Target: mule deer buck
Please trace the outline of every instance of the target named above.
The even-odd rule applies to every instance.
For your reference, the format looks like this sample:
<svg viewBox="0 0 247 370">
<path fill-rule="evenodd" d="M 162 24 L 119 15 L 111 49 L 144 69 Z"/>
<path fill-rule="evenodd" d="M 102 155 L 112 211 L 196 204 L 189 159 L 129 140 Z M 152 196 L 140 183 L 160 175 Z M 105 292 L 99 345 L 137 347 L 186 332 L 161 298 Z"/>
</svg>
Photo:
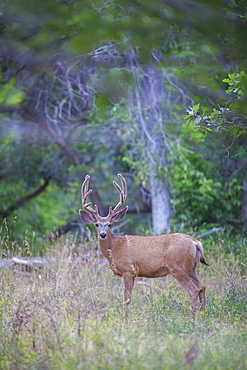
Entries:
<svg viewBox="0 0 247 370">
<path fill-rule="evenodd" d="M 94 224 L 97 230 L 99 246 L 103 254 L 109 261 L 113 274 L 118 275 L 123 277 L 124 287 L 124 299 L 126 306 L 126 318 L 128 317 L 132 291 L 134 284 L 135 277 L 139 277 L 156 278 L 165 276 L 170 273 L 187 291 L 189 295 L 192 312 L 196 311 L 196 306 L 198 295 L 200 302 L 200 310 L 204 311 L 206 302 L 205 295 L 205 287 L 196 276 L 195 269 L 199 261 L 204 264 L 209 266 L 204 259 L 202 244 L 197 240 L 186 234 L 178 233 L 155 236 L 136 236 L 132 235 L 118 236 L 113 235 L 110 229 L 112 224 L 121 220 L 126 214 L 128 207 L 121 209 L 125 202 L 127 194 L 127 188 L 125 178 L 120 174 L 117 175 L 121 181 L 121 186 L 113 180 L 113 184 L 119 193 L 120 200 L 113 210 L 110 205 L 108 214 L 105 218 L 99 215 L 97 204 L 92 208 L 91 203 L 86 200 L 92 192 L 89 188 L 90 175 L 87 175 L 82 185 L 82 205 L 85 210 L 78 210 L 83 223 Z"/>
</svg>

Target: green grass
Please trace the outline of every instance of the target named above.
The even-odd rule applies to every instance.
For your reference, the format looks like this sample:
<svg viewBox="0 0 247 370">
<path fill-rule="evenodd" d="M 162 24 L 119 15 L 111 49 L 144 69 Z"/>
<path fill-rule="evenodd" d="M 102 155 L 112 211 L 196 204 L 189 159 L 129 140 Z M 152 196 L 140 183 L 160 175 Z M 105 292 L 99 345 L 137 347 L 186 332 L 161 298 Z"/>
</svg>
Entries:
<svg viewBox="0 0 247 370">
<path fill-rule="evenodd" d="M 190 313 L 188 297 L 183 288 L 171 277 L 159 279 L 136 279 L 130 319 L 127 325 L 124 321 L 123 291 L 121 278 L 113 276 L 107 265 L 101 263 L 102 259 L 91 254 L 91 263 L 72 259 L 75 246 L 72 239 L 68 238 L 58 244 L 49 254 L 57 257 L 57 262 L 49 267 L 28 274 L 6 269 L 1 270 L 0 295 L 0 369 L 7 369 L 120 369 L 211 369 L 247 369 L 246 345 L 247 341 L 247 306 L 246 267 L 241 263 L 246 257 L 246 243 L 237 256 L 225 240 L 221 246 L 219 241 L 209 241 L 204 253 L 212 267 L 198 266 L 198 275 L 207 287 L 207 312 L 203 314 L 199 313 L 193 318 Z M 82 255 L 88 246 L 80 245 L 76 250 Z"/>
</svg>

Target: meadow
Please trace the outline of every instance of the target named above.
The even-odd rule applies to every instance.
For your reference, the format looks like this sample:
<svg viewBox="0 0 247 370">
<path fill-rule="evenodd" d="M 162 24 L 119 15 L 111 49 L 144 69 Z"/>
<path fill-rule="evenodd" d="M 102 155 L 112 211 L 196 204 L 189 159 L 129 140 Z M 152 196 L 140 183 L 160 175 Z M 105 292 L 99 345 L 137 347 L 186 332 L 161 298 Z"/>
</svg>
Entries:
<svg viewBox="0 0 247 370">
<path fill-rule="evenodd" d="M 231 239 L 222 234 L 203 240 L 206 259 L 210 267 L 200 265 L 197 269 L 198 275 L 207 288 L 207 312 L 198 313 L 193 317 L 190 312 L 188 296 L 182 287 L 170 276 L 159 279 L 136 279 L 132 302 L 131 315 L 128 323 L 124 321 L 123 291 L 121 278 L 113 276 L 103 258 L 96 250 L 96 243 L 86 242 L 77 243 L 73 236 L 61 239 L 46 252 L 50 262 L 46 267 L 25 271 L 21 270 L 16 267 L 1 269 L 0 292 L 0 369 L 117 369 L 121 370 L 170 369 L 230 369 L 247 369 L 247 328 L 246 239 L 238 237 Z M 26 242 L 25 251 L 30 247 Z"/>
</svg>

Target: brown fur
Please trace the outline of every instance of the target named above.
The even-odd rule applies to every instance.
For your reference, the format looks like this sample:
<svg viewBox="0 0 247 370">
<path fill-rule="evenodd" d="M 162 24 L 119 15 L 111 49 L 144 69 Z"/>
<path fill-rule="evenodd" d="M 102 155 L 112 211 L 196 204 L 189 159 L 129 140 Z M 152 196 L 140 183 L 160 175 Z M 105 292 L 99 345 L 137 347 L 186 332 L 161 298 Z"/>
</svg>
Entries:
<svg viewBox="0 0 247 370">
<path fill-rule="evenodd" d="M 204 264 L 208 265 L 205 261 L 202 244 L 197 240 L 188 235 L 180 233 L 170 234 L 155 236 L 137 236 L 131 235 L 119 236 L 115 236 L 111 233 L 110 228 L 112 222 L 120 221 L 127 211 L 127 207 L 119 211 L 110 210 L 107 217 L 102 217 L 90 207 L 90 203 L 86 203 L 86 198 L 88 193 L 88 178 L 86 178 L 82 187 L 85 189 L 83 199 L 83 205 L 90 213 L 80 210 L 80 215 L 83 221 L 88 223 L 92 223 L 97 227 L 99 246 L 104 256 L 108 259 L 113 273 L 123 277 L 124 287 L 124 298 L 126 306 L 126 316 L 128 316 L 130 302 L 135 278 L 139 277 L 156 278 L 165 276 L 170 273 L 187 291 L 189 295 L 192 312 L 196 310 L 197 299 L 199 296 L 200 304 L 200 310 L 204 311 L 206 302 L 205 293 L 205 287 L 200 281 L 196 275 L 195 270 L 199 261 Z M 118 208 L 125 202 L 121 201 L 118 205 Z M 121 187 L 118 186 L 118 192 Z M 125 193 L 126 191 L 126 182 L 125 185 Z"/>
<path fill-rule="evenodd" d="M 123 277 L 125 289 L 125 301 L 127 306 L 129 305 L 135 277 L 139 277 L 156 278 L 168 275 L 169 273 L 180 282 L 183 287 L 188 291 L 190 298 L 190 302 L 192 311 L 196 311 L 196 303 L 198 295 L 200 300 L 200 310 L 205 310 L 205 287 L 196 276 L 195 270 L 199 261 L 205 263 L 202 246 L 200 242 L 185 234 L 172 234 L 146 237 L 140 236 L 128 235 L 121 237 L 114 236 L 109 230 L 105 239 L 99 239 L 99 246 L 104 256 L 109 260 L 113 273 Z"/>
</svg>

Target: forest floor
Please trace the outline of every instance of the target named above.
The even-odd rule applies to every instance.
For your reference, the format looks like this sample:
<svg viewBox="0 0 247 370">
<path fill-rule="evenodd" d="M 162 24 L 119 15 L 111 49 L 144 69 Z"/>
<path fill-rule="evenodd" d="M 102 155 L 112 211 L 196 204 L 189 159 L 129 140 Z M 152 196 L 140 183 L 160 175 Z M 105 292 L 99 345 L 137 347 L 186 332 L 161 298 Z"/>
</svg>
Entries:
<svg viewBox="0 0 247 370">
<path fill-rule="evenodd" d="M 26 271 L 10 268 L 1 268 L 0 307 L 0 369 L 126 369 L 130 370 L 147 369 L 246 369 L 247 365 L 247 295 L 246 272 L 246 240 L 241 242 L 241 248 L 227 241 L 220 240 L 207 242 L 204 249 L 207 262 L 212 266 L 199 265 L 197 269 L 198 275 L 207 288 L 207 310 L 205 314 L 199 312 L 193 317 L 190 312 L 188 296 L 179 283 L 169 276 L 161 279 L 150 279 L 138 278 L 135 285 L 130 318 L 127 324 L 124 320 L 123 290 L 121 278 L 113 276 L 101 256 L 95 253 L 95 246 L 89 243 L 75 245 L 73 239 L 67 237 L 57 243 L 47 254 L 49 258 L 56 256 L 51 265 Z"/>
</svg>

